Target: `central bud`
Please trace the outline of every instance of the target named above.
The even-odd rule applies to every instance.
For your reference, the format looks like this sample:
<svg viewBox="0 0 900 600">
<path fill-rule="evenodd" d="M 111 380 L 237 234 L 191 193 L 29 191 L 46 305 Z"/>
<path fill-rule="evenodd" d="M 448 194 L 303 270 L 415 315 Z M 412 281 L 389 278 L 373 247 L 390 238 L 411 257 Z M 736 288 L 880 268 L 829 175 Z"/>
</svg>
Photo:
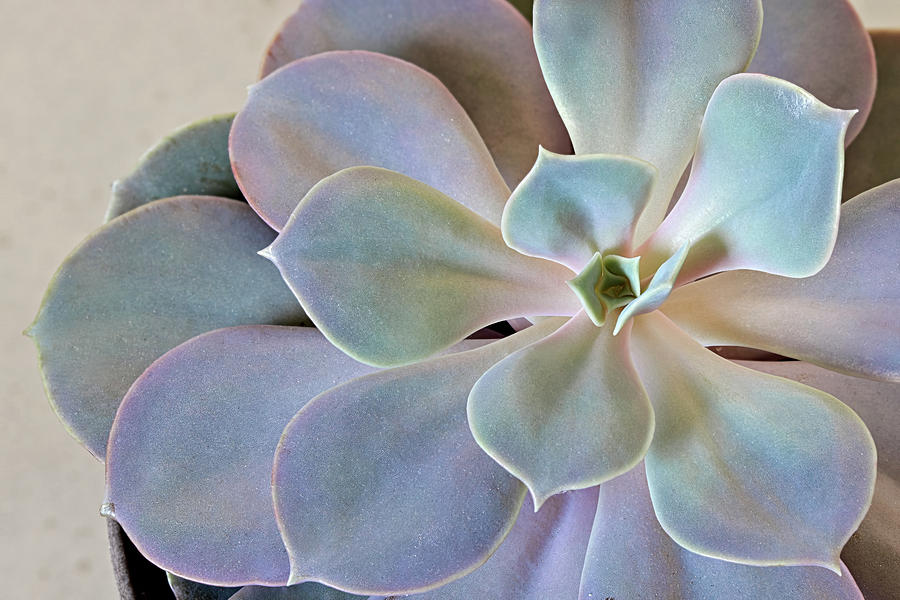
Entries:
<svg viewBox="0 0 900 600">
<path fill-rule="evenodd" d="M 579 298 L 586 313 L 598 327 L 604 324 L 609 311 L 627 305 L 640 295 L 639 257 L 628 258 L 612 254 L 604 256 L 597 252 L 577 276 L 567 283 Z"/>
</svg>

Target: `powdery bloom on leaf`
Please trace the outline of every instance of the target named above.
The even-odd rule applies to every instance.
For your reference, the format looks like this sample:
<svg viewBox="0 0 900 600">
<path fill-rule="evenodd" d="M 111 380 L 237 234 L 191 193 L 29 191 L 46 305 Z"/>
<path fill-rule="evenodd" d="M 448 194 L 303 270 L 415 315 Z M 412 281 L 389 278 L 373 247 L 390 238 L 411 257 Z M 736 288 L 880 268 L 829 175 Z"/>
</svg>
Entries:
<svg viewBox="0 0 900 600">
<path fill-rule="evenodd" d="M 835 110 L 790 83 L 743 69 L 788 77 L 830 104 L 863 111 L 849 126 L 855 135 L 871 103 L 873 75 L 869 40 L 845 2 L 752 1 L 607 3 L 548 0 L 535 5 L 535 45 L 526 22 L 500 0 L 306 0 L 275 39 L 258 82 L 230 132 L 230 159 L 238 186 L 260 218 L 281 233 L 274 244 L 247 208 L 221 198 L 158 199 L 174 180 L 184 192 L 238 196 L 228 178 L 192 178 L 183 165 L 220 172 L 229 115 L 188 128 L 147 156 L 138 171 L 117 187 L 108 224 L 72 255 L 58 273 L 34 327 L 51 398 L 75 435 L 107 461 L 107 512 L 118 520 L 148 558 L 177 575 L 204 583 L 242 587 L 233 598 L 345 599 L 355 594 L 413 594 L 421 598 L 770 597 L 861 597 L 837 554 L 868 508 L 874 482 L 874 447 L 866 428 L 850 409 L 825 392 L 728 362 L 700 345 L 729 343 L 769 349 L 859 376 L 900 379 L 896 277 L 873 286 L 871 273 L 896 270 L 897 181 L 839 206 L 845 132 L 853 111 Z M 537 324 L 497 342 L 463 338 L 492 322 L 525 316 Z M 842 40 L 841 50 L 799 60 L 819 30 Z M 265 248 L 306 310 L 291 306 L 275 270 L 253 252 Z M 673 211 L 665 210 L 690 159 L 693 167 Z M 155 253 L 128 251 L 135 234 L 154 241 Z M 203 248 L 202 277 L 186 268 L 196 245 Z M 833 68 L 855 84 L 831 87 Z M 308 315 L 320 329 L 275 326 L 301 323 Z"/>
</svg>

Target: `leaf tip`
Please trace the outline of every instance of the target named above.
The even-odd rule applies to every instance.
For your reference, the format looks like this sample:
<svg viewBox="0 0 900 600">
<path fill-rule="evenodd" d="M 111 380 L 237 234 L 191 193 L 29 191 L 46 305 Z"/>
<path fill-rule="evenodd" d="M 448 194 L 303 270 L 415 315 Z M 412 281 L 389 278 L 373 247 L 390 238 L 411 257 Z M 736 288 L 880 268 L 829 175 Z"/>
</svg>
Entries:
<svg viewBox="0 0 900 600">
<path fill-rule="evenodd" d="M 115 508 L 115 504 L 109 500 L 105 500 L 101 505 L 99 510 L 99 514 L 104 517 L 111 519 L 116 520 Z"/>
<path fill-rule="evenodd" d="M 274 246 L 270 245 L 258 251 L 257 254 L 270 261 L 274 263 L 276 262 L 276 258 L 273 251 L 273 247 Z"/>
<path fill-rule="evenodd" d="M 530 483 L 526 483 L 531 496 L 534 509 L 534 512 L 537 513 L 543 505 L 553 494 L 547 494 L 540 491 L 531 484 Z"/>
</svg>

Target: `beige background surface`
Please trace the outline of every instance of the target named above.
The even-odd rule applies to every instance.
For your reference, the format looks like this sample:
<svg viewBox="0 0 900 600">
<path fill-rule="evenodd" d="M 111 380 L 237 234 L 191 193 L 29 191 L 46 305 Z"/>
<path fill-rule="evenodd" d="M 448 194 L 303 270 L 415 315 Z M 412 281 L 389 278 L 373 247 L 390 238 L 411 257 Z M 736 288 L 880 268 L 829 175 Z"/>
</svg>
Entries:
<svg viewBox="0 0 900 600">
<path fill-rule="evenodd" d="M 0 224 L 0 353 L 0 486 L 0 598 L 111 600 L 117 598 L 107 554 L 104 524 L 97 513 L 103 492 L 103 467 L 65 433 L 45 400 L 32 346 L 21 334 L 34 315 L 46 285 L 57 265 L 82 238 L 98 225 L 104 213 L 110 181 L 129 172 L 144 149 L 171 129 L 199 117 L 236 110 L 243 104 L 246 86 L 254 81 L 266 42 L 299 0 L 92 0 L 73 2 L 0 0 L 0 174 L 3 214 Z M 868 27 L 900 27 L 900 0 L 854 0 Z"/>
</svg>

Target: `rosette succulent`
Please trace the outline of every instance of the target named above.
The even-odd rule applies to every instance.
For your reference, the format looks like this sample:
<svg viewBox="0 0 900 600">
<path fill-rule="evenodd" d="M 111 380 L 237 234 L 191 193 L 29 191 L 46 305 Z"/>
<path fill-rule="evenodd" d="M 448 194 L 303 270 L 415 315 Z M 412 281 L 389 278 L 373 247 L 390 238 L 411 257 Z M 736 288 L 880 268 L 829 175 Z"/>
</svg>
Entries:
<svg viewBox="0 0 900 600">
<path fill-rule="evenodd" d="M 33 327 L 49 396 L 67 427 L 107 468 L 105 514 L 118 522 L 146 557 L 167 571 L 177 597 L 329 599 L 407 596 L 426 599 L 687 598 L 848 598 L 889 597 L 897 551 L 896 433 L 900 372 L 900 181 L 885 182 L 841 205 L 845 145 L 860 131 L 872 105 L 876 72 L 870 39 L 846 1 L 752 0 L 536 1 L 533 27 L 504 0 L 305 0 L 271 43 L 259 80 L 241 112 L 191 124 L 149 151 L 135 172 L 115 185 L 107 223 L 74 251 L 56 274 Z M 744 346 L 803 361 L 736 363 L 707 347 Z M 872 514 L 844 553 L 859 587 L 840 554 L 873 504 Z"/>
</svg>

